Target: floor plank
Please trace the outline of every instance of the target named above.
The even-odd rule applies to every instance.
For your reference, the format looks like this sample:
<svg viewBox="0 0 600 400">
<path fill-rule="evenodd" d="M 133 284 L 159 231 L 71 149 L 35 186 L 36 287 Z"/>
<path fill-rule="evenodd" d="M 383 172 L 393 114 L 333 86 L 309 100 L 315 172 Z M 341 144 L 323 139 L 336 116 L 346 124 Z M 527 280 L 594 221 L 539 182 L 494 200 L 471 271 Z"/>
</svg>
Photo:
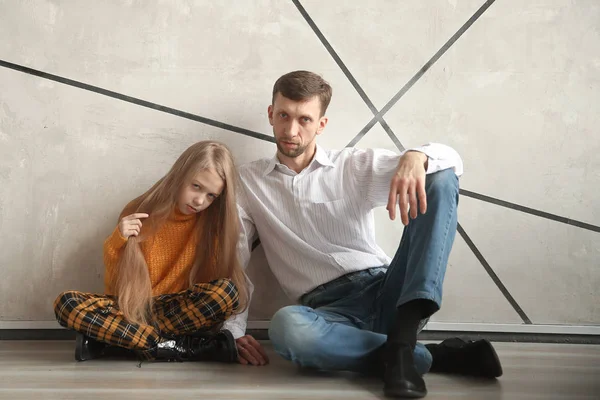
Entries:
<svg viewBox="0 0 600 400">
<path fill-rule="evenodd" d="M 103 359 L 77 363 L 73 358 L 74 341 L 0 341 L 0 399 L 130 399 L 290 399 L 383 399 L 381 380 L 350 373 L 328 373 L 303 371 L 275 355 L 269 345 L 264 343 L 272 361 L 267 367 L 252 367 L 211 363 L 139 363 L 134 360 Z M 425 375 L 429 393 L 426 399 L 547 399 L 600 399 L 600 345 L 529 344 L 521 343 L 494 343 L 504 366 L 504 374 L 500 379 L 492 381 L 437 374 Z"/>
</svg>

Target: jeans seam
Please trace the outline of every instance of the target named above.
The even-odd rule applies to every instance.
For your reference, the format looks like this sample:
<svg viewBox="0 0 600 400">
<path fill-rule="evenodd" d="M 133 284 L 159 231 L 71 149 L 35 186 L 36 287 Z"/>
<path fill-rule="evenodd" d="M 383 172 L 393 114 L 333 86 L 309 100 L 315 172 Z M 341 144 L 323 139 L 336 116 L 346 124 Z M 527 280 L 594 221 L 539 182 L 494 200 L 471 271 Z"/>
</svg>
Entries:
<svg viewBox="0 0 600 400">
<path fill-rule="evenodd" d="M 438 263 L 436 268 L 437 274 L 435 280 L 434 279 L 436 291 L 437 292 L 435 297 L 439 297 L 441 303 L 441 293 L 439 293 L 441 285 L 440 284 L 440 279 L 441 273 L 440 275 L 441 268 L 440 268 L 447 244 L 447 239 L 452 218 L 452 215 L 455 209 L 456 205 L 455 201 L 451 201 L 451 206 L 448 212 L 448 216 L 444 234 L 443 246 L 441 250 L 440 254 L 438 258 Z"/>
</svg>

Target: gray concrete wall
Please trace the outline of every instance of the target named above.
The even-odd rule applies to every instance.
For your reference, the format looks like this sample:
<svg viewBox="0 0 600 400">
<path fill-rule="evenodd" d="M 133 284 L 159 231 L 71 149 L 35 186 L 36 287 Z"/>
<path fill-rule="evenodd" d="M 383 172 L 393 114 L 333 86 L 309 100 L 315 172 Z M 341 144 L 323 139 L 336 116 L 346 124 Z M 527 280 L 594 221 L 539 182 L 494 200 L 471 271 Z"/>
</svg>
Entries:
<svg viewBox="0 0 600 400">
<path fill-rule="evenodd" d="M 459 223 L 529 319 L 536 324 L 600 324 L 600 232 L 600 142 L 597 131 L 600 121 L 600 5 L 597 1 L 497 0 L 383 116 L 396 137 L 406 148 L 433 140 L 448 144 L 460 151 L 467 169 L 461 183 L 463 189 L 593 225 L 580 228 L 461 195 Z M 52 300 L 62 290 L 102 291 L 102 241 L 113 229 L 122 206 L 164 174 L 181 151 L 194 142 L 212 137 L 230 145 L 239 163 L 274 154 L 275 148 L 271 143 L 0 66 L 0 244 L 0 321 L 52 321 Z M 270 135 L 266 112 L 274 79 L 291 70 L 308 69 L 322 74 L 335 88 L 328 115 L 331 120 L 319 143 L 332 149 L 346 146 L 374 115 L 292 1 L 213 2 L 205 1 L 0 1 L 0 60 L 39 70 L 243 128 Z M 300 2 L 377 110 L 380 110 L 483 5 L 484 0 L 332 2 L 305 0 Z M 444 306 L 433 320 L 445 322 L 520 323 L 524 322 L 488 275 L 462 236 L 457 235 L 446 278 Z M 252 319 L 268 319 L 277 307 L 287 303 L 258 249 L 249 270 L 258 288 L 251 314 Z M 379 243 L 392 255 L 402 233 L 401 223 L 387 221 L 384 209 L 377 211 Z M 399 150 L 378 123 L 358 142 L 357 147 L 381 147 Z"/>
</svg>

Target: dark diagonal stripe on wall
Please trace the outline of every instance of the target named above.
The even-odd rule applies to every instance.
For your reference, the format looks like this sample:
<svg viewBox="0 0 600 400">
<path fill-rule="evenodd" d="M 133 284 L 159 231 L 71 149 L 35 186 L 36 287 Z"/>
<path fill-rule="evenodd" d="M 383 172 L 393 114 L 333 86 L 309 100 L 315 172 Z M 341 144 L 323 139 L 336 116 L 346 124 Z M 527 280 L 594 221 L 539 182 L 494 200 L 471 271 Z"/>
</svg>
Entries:
<svg viewBox="0 0 600 400">
<path fill-rule="evenodd" d="M 358 134 L 357 137 L 361 137 L 372 128 L 373 125 L 383 117 L 400 98 L 404 96 L 407 92 L 439 59 L 473 24 L 496 0 L 487 0 L 463 26 L 438 50 L 435 54 L 400 90 L 373 118 Z"/>
<path fill-rule="evenodd" d="M 299 0 L 292 0 L 295 5 L 305 20 L 326 49 L 347 78 L 365 103 L 374 115 L 375 122 L 379 121 L 384 130 L 396 145 L 403 149 L 404 148 L 397 137 L 383 118 L 378 116 L 379 112 L 367 95 L 338 55 L 307 12 L 301 4 Z M 367 130 L 360 135 L 354 138 L 346 147 L 352 147 L 369 131 Z"/>
<path fill-rule="evenodd" d="M 317 26 L 304 8 L 298 0 L 292 0 L 292 1 L 308 24 L 345 75 L 362 99 L 372 112 L 372 113 L 376 115 L 378 111 L 367 95 L 350 72 L 346 66 Z"/>
<path fill-rule="evenodd" d="M 0 66 L 39 77 L 82 89 L 144 107 L 152 109 L 212 126 L 237 133 L 247 136 L 274 143 L 274 137 L 243 128 L 207 118 L 169 107 L 150 102 L 98 87 L 63 77 L 51 74 L 38 70 L 1 60 L 0 61 Z"/>
<path fill-rule="evenodd" d="M 374 114 L 374 118 L 349 143 L 347 147 L 353 146 L 360 141 L 369 130 L 373 127 L 376 122 L 380 122 L 385 131 L 400 151 L 404 150 L 404 147 L 383 118 L 384 115 L 424 74 L 456 41 L 489 7 L 496 0 L 488 0 L 446 43 L 396 95 L 386 105 L 379 113 L 373 104 L 319 29 L 298 0 L 292 0 L 306 21 L 360 95 L 363 100 Z M 459 231 L 468 244 L 470 248 L 482 264 L 488 274 L 516 311 L 526 323 L 532 323 L 511 295 L 482 255 L 459 224 Z"/>
<path fill-rule="evenodd" d="M 509 292 L 481 253 L 459 223 L 457 229 L 459 233 L 485 269 L 488 274 L 502 293 L 507 300 L 526 324 L 532 324 L 532 322 Z"/>
<path fill-rule="evenodd" d="M 596 232 L 600 232 L 600 226 L 597 226 L 579 221 L 546 212 L 512 203 L 502 200 L 463 189 L 460 189 L 461 196 L 462 195 L 473 198 L 485 202 L 493 204 L 511 209 L 543 218 L 577 227 Z"/>
</svg>

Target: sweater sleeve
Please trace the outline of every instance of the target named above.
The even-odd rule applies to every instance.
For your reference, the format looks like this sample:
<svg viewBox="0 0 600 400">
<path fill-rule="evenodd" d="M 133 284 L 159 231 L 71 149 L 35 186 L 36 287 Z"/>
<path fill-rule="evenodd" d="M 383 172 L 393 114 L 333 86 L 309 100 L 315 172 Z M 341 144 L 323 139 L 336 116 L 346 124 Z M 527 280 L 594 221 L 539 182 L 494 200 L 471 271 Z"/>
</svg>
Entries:
<svg viewBox="0 0 600 400">
<path fill-rule="evenodd" d="M 116 269 L 121 253 L 128 240 L 122 237 L 117 227 L 109 237 L 105 240 L 103 249 L 105 270 L 104 282 L 105 284 L 105 293 L 108 294 L 114 295 L 115 284 L 117 273 Z"/>
</svg>

